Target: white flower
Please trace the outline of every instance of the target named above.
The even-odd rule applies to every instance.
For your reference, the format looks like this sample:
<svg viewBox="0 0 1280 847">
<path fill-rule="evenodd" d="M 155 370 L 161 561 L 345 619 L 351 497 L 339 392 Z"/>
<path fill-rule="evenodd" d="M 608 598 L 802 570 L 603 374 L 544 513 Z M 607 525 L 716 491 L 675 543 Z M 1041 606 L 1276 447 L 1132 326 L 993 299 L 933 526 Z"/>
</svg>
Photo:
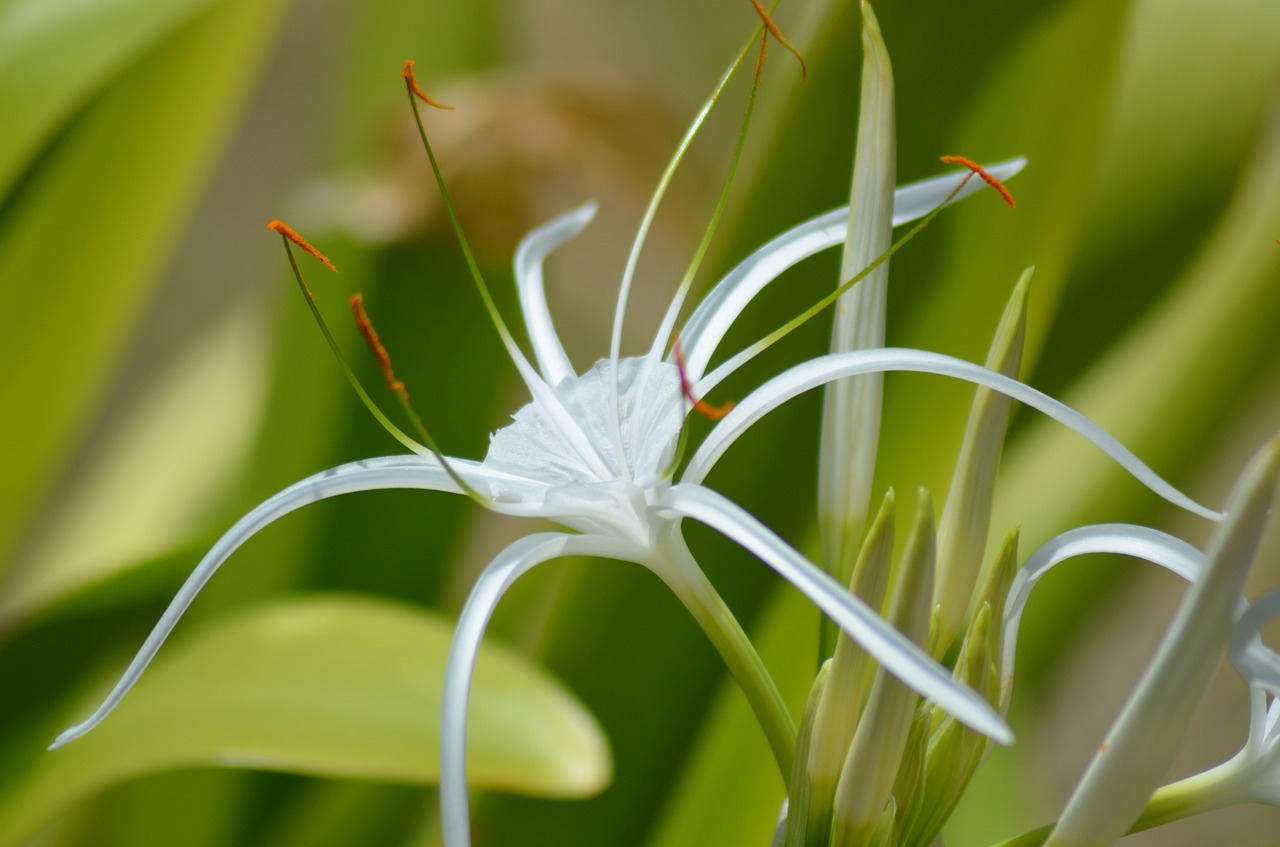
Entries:
<svg viewBox="0 0 1280 847">
<path fill-rule="evenodd" d="M 1280 806 L 1280 655 L 1263 644 L 1259 636 L 1260 628 L 1280 611 L 1280 591 L 1273 591 L 1250 606 L 1240 601 L 1241 613 L 1228 645 L 1228 652 L 1234 664 L 1250 685 L 1250 719 L 1246 741 L 1239 752 L 1229 760 L 1208 770 L 1163 787 L 1155 792 L 1132 830 L 1144 829 L 1230 805 L 1258 803 Z"/>
<path fill-rule="evenodd" d="M 843 377 L 896 370 L 942 374 L 989 386 L 1037 408 L 1082 433 L 1155 490 L 1180 505 L 1205 514 L 1089 421 L 1056 401 L 1012 379 L 955 358 L 916 350 L 876 349 L 829 355 L 794 366 L 749 394 L 706 437 L 677 479 L 673 469 L 689 396 L 702 396 L 755 353 L 751 347 L 709 371 L 709 364 L 727 330 L 758 291 L 797 261 L 844 240 L 847 210 L 841 208 L 796 227 L 756 251 L 721 280 L 688 319 L 680 335 L 686 356 L 683 374 L 667 344 L 679 305 L 674 304 L 647 355 L 604 359 L 581 376 L 574 371 L 553 328 L 543 290 L 541 263 L 547 254 L 586 227 L 595 209 L 586 205 L 529 234 L 517 250 L 515 276 L 536 367 L 512 344 L 508 349 L 533 398 L 495 435 L 483 462 L 418 455 L 389 456 L 346 464 L 309 477 L 272 496 L 237 522 L 196 567 L 108 698 L 90 718 L 60 735 L 52 747 L 65 744 L 94 728 L 124 698 L 201 588 L 232 553 L 261 528 L 299 507 L 344 493 L 389 488 L 466 492 L 497 513 L 550 519 L 574 531 L 536 532 L 508 546 L 483 571 L 461 615 L 446 677 L 442 743 L 442 811 L 448 844 L 470 843 L 465 760 L 466 710 L 472 669 L 484 629 L 499 599 L 515 580 L 539 564 L 563 556 L 593 556 L 633 561 L 650 569 L 672 589 L 706 631 L 753 706 L 785 776 L 789 771 L 795 732 L 782 701 L 752 647 L 684 544 L 679 525 L 687 517 L 709 525 L 753 553 L 805 594 L 887 670 L 979 732 L 1007 744 L 1012 734 L 994 710 L 878 615 L 747 512 L 701 482 L 739 436 L 771 410 L 803 392 Z M 946 200 L 967 175 L 961 172 L 898 189 L 895 198 L 895 225 L 922 216 Z M 991 167 L 1002 178 L 1017 172 L 1021 160 Z M 977 188 L 966 184 L 957 197 Z"/>
<path fill-rule="evenodd" d="M 1241 591 L 1266 526 L 1280 471 L 1280 437 L 1265 446 L 1241 477 L 1207 553 L 1157 530 L 1129 525 L 1101 525 L 1071 530 L 1046 543 L 1028 558 L 1014 581 L 1005 610 L 1001 710 L 1008 711 L 1018 625 L 1032 588 L 1051 567 L 1078 556 L 1096 553 L 1122 554 L 1156 563 L 1192 583 L 1157 652 L 1077 786 L 1058 824 L 1030 835 L 1047 836 L 1046 847 L 1107 847 L 1129 833 L 1236 802 L 1280 802 L 1276 724 L 1280 711 L 1267 707 L 1267 693 L 1280 693 L 1280 657 L 1263 645 L 1257 634 L 1264 622 L 1280 609 L 1280 592 L 1250 608 Z M 1234 662 L 1253 687 L 1250 737 L 1240 754 L 1217 768 L 1157 790 L 1158 783 L 1175 756 L 1224 650 L 1228 650 Z"/>
</svg>

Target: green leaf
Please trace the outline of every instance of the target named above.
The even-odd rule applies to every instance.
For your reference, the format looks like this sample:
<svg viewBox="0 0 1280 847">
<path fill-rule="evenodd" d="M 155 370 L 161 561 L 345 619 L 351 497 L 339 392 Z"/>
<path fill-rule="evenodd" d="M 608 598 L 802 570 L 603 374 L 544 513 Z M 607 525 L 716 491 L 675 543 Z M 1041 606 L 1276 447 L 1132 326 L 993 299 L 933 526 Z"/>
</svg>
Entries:
<svg viewBox="0 0 1280 847">
<path fill-rule="evenodd" d="M 241 474 L 266 400 L 267 385 L 263 366 L 265 342 L 262 312 L 255 301 L 235 310 L 203 337 L 197 338 L 143 391 L 140 400 L 130 406 L 62 496 L 53 505 L 47 521 L 17 565 L 0 598 L 0 631 L 74 592 L 119 575 L 180 547 L 205 528 L 206 521 Z M 192 449 L 191 434 L 199 434 L 199 449 Z"/>
<path fill-rule="evenodd" d="M 5 195 L 28 162 L 76 109 L 108 85 L 120 68 L 214 2 L 207 0 L 14 0 L 0 5 L 0 113 L 10 117 L 0 138 L 0 198 Z"/>
<path fill-rule="evenodd" d="M 0 361 L 7 363 L 5 403 L 0 404 L 0 440 L 17 445 L 6 461 L 7 491 L 22 493 L 4 500 L 0 512 L 0 569 L 31 523 L 90 420 L 150 291 L 178 240 L 184 218 L 193 205 L 280 20 L 284 0 L 224 2 L 130 67 L 89 109 L 25 182 L 0 219 L 0 270 L 8 314 L 18 316 L 0 339 Z"/>
<path fill-rule="evenodd" d="M 59 811 L 105 787 L 142 774 L 197 765 L 223 765 L 431 785 L 438 777 L 438 736 L 443 674 L 452 634 L 452 624 L 434 614 L 393 602 L 348 596 L 282 600 L 221 621 L 159 657 L 129 697 L 101 727 L 69 746 L 38 757 L 34 770 L 6 795 L 0 810 L 0 844 L 19 844 Z M 473 787 L 549 796 L 584 796 L 602 789 L 612 770 L 606 742 L 590 714 L 561 686 L 510 653 L 488 647 L 477 666 L 470 713 L 469 777 Z M 90 709 L 102 691 L 97 687 L 75 712 L 76 716 Z"/>
</svg>

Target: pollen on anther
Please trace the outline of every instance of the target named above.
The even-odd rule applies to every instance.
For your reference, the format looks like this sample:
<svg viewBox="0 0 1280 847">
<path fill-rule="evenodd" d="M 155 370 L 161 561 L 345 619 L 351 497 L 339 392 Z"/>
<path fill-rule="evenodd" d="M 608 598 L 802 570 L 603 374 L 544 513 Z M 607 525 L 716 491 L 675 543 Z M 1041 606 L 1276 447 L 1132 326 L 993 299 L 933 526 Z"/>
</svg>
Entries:
<svg viewBox="0 0 1280 847">
<path fill-rule="evenodd" d="M 308 242 L 297 232 L 279 219 L 273 219 L 267 225 L 268 229 L 278 233 L 321 262 L 332 271 L 336 273 L 337 269 L 331 261 L 322 253 Z"/>
<path fill-rule="evenodd" d="M 768 33 L 778 40 L 780 44 L 797 58 L 801 67 L 802 81 L 807 79 L 807 63 L 800 51 L 784 36 L 763 5 L 757 0 L 750 0 L 765 26 Z M 757 68 L 757 74 L 759 71 L 759 67 L 763 64 L 765 49 L 763 46 Z"/>
<path fill-rule="evenodd" d="M 765 61 L 767 56 L 768 44 L 768 31 L 762 33 L 758 55 L 754 71 L 754 78 L 758 81 L 762 74 Z"/>
<path fill-rule="evenodd" d="M 416 63 L 416 60 L 410 59 L 404 63 L 402 70 L 402 75 L 413 94 L 428 105 L 438 109 L 447 110 L 454 110 L 453 106 L 446 105 L 439 102 L 428 96 L 419 86 L 416 81 L 414 74 L 413 67 Z"/>
<path fill-rule="evenodd" d="M 403 403 L 409 403 L 409 398 L 405 384 L 395 376 L 388 351 L 382 343 L 376 331 L 363 306 L 362 293 L 357 293 L 351 297 L 350 302 L 358 328 L 377 359 L 382 370 L 389 389 L 397 394 Z"/>
<path fill-rule="evenodd" d="M 947 155 L 939 158 L 944 163 L 961 165 L 977 175 L 998 192 L 1007 205 L 1011 208 L 1016 207 L 1016 202 L 1012 195 L 1001 181 L 984 169 L 981 165 L 965 157 Z"/>
<path fill-rule="evenodd" d="M 673 351 L 680 378 L 682 395 L 692 404 L 693 410 L 713 421 L 717 421 L 723 418 L 731 412 L 735 406 L 734 400 L 729 400 L 719 405 L 713 405 L 702 399 L 696 398 L 693 392 L 693 386 L 688 378 L 684 358 L 683 349 L 678 339 L 675 339 Z"/>
</svg>

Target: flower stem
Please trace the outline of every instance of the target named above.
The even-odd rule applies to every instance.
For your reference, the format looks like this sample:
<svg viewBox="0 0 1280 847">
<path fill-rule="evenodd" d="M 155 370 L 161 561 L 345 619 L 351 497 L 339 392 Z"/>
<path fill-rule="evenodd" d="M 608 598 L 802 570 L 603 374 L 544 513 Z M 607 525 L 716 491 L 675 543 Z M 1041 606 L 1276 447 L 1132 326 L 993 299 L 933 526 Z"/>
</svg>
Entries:
<svg viewBox="0 0 1280 847">
<path fill-rule="evenodd" d="M 1224 790 L 1223 780 L 1234 768 L 1235 762 L 1231 761 L 1210 770 L 1160 788 L 1152 796 L 1141 815 L 1126 834 L 1132 834 L 1197 815 L 1241 801 L 1233 792 Z M 1056 825 L 1054 822 L 997 844 L 991 847 L 1039 847 L 1045 843 Z"/>
<path fill-rule="evenodd" d="M 747 699 L 766 737 L 784 782 L 788 781 L 792 772 L 797 732 L 790 713 L 766 667 L 748 637 L 696 562 L 679 534 L 673 533 L 659 552 L 664 558 L 652 568 L 670 587 L 707 635 Z"/>
</svg>

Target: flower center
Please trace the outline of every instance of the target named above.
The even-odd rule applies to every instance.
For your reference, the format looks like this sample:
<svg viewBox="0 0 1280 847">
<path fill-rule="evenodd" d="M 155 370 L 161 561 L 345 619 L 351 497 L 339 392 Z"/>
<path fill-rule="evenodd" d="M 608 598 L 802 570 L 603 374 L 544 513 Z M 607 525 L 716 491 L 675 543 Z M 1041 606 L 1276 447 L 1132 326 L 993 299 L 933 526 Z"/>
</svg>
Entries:
<svg viewBox="0 0 1280 847">
<path fill-rule="evenodd" d="M 645 489 L 663 480 L 682 425 L 683 413 L 680 377 L 676 366 L 646 358 L 628 358 L 617 361 L 617 425 L 612 422 L 614 385 L 609 360 L 601 360 L 582 376 L 565 378 L 552 392 L 566 414 L 559 421 L 538 402 L 531 402 L 514 414 L 512 423 L 493 434 L 484 465 L 556 487 L 592 485 L 623 480 Z M 598 471 L 601 465 L 609 471 L 605 476 Z"/>
</svg>

